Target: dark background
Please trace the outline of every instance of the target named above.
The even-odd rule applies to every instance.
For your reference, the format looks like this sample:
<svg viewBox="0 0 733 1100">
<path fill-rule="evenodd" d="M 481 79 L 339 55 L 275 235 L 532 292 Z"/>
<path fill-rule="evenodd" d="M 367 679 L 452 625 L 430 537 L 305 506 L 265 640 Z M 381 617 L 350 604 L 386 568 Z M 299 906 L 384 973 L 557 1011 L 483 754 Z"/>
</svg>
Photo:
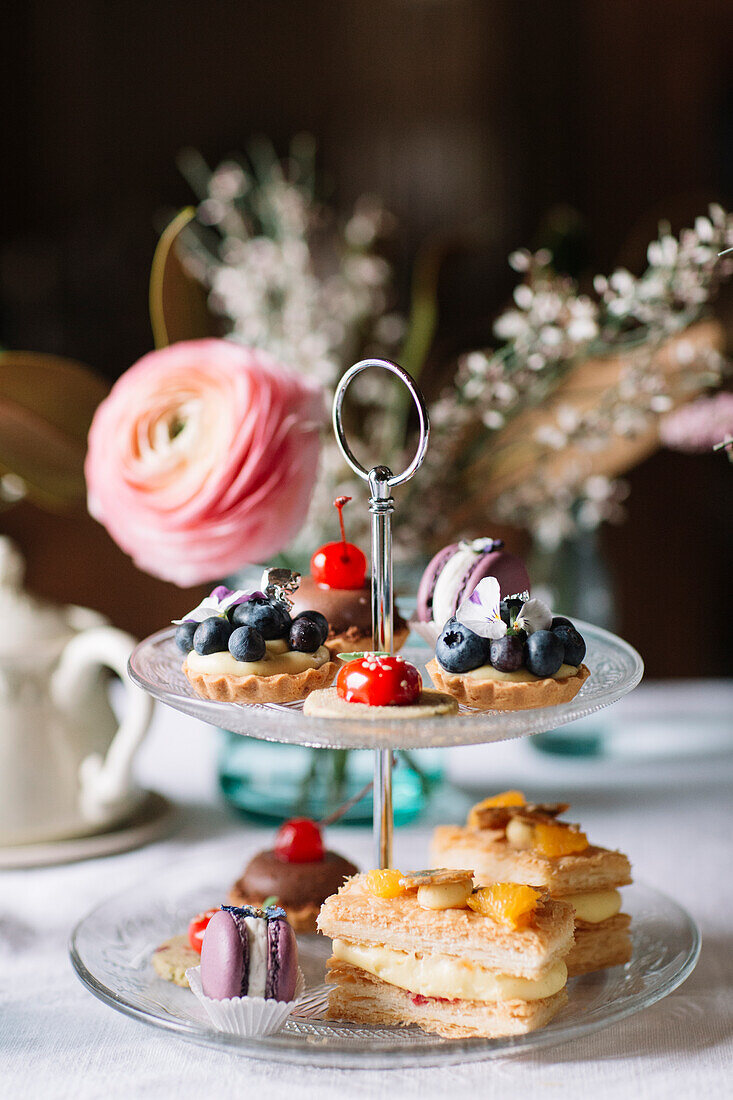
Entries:
<svg viewBox="0 0 733 1100">
<path fill-rule="evenodd" d="M 474 243 L 454 249 L 443 266 L 440 287 L 441 320 L 427 378 L 436 387 L 457 351 L 489 341 L 492 321 L 515 281 L 505 262 L 511 248 L 543 242 L 561 204 L 572 208 L 580 230 L 573 259 L 592 270 L 606 271 L 621 262 L 638 271 L 661 216 L 678 230 L 714 200 L 730 206 L 733 180 L 733 4 L 728 0 L 554 0 L 234 0 L 68 1 L 63 4 L 27 0 L 4 17 L 4 165 L 0 233 L 0 340 L 5 346 L 57 352 L 86 362 L 113 379 L 151 346 L 146 285 L 157 233 L 168 212 L 193 198 L 174 164 L 183 146 L 196 146 L 212 164 L 244 147 L 250 134 L 268 134 L 283 154 L 292 135 L 305 129 L 317 137 L 323 174 L 336 204 L 345 207 L 364 190 L 378 192 L 401 222 L 397 277 L 405 305 L 411 259 L 424 237 L 442 232 Z M 632 472 L 628 524 L 601 533 L 618 600 L 620 630 L 643 651 L 652 675 L 709 675 L 730 672 L 730 630 L 714 608 L 726 606 L 731 554 L 730 467 L 723 456 L 691 457 L 660 453 Z M 138 574 L 91 521 L 50 519 L 23 505 L 2 517 L 3 528 L 19 538 L 29 556 L 31 582 L 48 593 L 112 610 L 117 622 L 140 632 L 160 624 L 181 595 Z M 686 608 L 702 608 L 712 612 L 692 645 L 685 634 Z M 723 298 L 720 314 L 730 330 L 733 310 Z"/>
</svg>

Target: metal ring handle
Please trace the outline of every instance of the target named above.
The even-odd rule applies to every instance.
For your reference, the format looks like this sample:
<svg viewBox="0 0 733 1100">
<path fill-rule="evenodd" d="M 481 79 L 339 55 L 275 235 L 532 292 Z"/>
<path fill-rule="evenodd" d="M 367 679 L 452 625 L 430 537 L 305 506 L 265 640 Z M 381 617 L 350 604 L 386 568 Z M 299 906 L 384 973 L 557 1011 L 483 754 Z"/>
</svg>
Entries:
<svg viewBox="0 0 733 1100">
<path fill-rule="evenodd" d="M 405 482 L 411 478 L 423 462 L 427 450 L 430 428 L 427 407 L 421 392 L 410 374 L 399 365 L 389 360 L 375 358 L 362 360 L 350 367 L 342 377 L 335 392 L 333 406 L 333 425 L 336 439 L 343 456 L 354 472 L 365 481 L 370 481 L 370 474 L 355 457 L 346 440 L 343 427 L 342 411 L 345 394 L 348 387 L 357 376 L 365 370 L 374 367 L 386 369 L 399 378 L 407 388 L 417 409 L 419 421 L 419 440 L 415 455 L 409 466 L 401 474 L 391 474 L 385 481 L 390 489 Z"/>
</svg>

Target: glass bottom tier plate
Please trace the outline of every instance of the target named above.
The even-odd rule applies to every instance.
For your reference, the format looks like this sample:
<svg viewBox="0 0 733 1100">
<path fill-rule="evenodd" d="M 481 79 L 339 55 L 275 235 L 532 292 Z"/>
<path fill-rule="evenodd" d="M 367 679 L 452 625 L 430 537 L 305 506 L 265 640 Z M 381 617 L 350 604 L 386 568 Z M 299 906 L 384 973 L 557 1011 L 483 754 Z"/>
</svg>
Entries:
<svg viewBox="0 0 733 1100">
<path fill-rule="evenodd" d="M 141 642 L 130 657 L 129 669 L 132 679 L 142 688 L 167 705 L 229 731 L 266 740 L 327 748 L 396 748 L 443 747 L 493 742 L 543 732 L 590 714 L 617 701 L 639 684 L 643 674 L 643 662 L 635 649 L 620 638 L 600 628 L 575 620 L 588 645 L 585 663 L 592 672 L 573 701 L 565 704 L 528 710 L 479 712 L 462 706 L 458 715 L 408 720 L 395 719 L 376 722 L 357 718 L 346 719 L 306 717 L 302 712 L 302 702 L 287 705 L 239 704 L 215 702 L 198 697 L 182 671 L 183 658 L 174 641 L 174 627 L 158 632 Z M 419 668 L 427 686 L 431 682 L 424 665 L 432 654 L 425 646 L 403 649 L 402 654 Z"/>
<path fill-rule="evenodd" d="M 178 1038 L 227 1052 L 274 1061 L 349 1068 L 391 1068 L 475 1061 L 559 1045 L 605 1027 L 647 1007 L 671 993 L 694 969 L 700 950 L 700 933 L 688 913 L 670 898 L 640 883 L 623 889 L 623 909 L 632 916 L 633 957 L 628 964 L 569 980 L 569 1003 L 546 1028 L 516 1038 L 448 1040 L 411 1028 L 386 1028 L 335 1022 L 325 1019 L 326 989 L 323 983 L 330 942 L 319 936 L 299 936 L 300 961 L 306 980 L 302 1014 L 291 1017 L 279 1033 L 260 1039 L 246 1039 L 214 1031 L 194 995 L 157 977 L 150 964 L 154 948 L 173 934 L 184 932 L 192 915 L 216 904 L 231 871 L 231 852 L 219 869 L 217 857 L 187 867 L 181 863 L 150 880 L 113 897 L 90 912 L 75 929 L 70 946 L 71 959 L 78 976 L 93 994 L 116 1010 Z"/>
</svg>

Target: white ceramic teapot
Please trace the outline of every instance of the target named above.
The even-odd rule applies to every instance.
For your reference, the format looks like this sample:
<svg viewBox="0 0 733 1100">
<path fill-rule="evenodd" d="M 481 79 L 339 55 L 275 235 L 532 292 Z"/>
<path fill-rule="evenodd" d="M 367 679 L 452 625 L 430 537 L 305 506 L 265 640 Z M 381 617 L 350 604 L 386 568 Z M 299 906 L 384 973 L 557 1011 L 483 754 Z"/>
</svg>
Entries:
<svg viewBox="0 0 733 1100">
<path fill-rule="evenodd" d="M 109 625 L 104 617 L 89 609 L 73 606 L 59 607 L 36 599 L 23 589 L 24 561 L 16 546 L 7 537 L 0 537 L 0 846 L 30 843 L 90 834 L 109 827 L 132 813 L 141 798 L 132 781 L 133 757 L 147 731 L 152 713 L 153 701 L 130 681 L 126 673 L 127 660 L 136 640 Z M 108 669 L 117 674 L 125 686 L 124 717 L 119 723 L 108 698 Z"/>
</svg>

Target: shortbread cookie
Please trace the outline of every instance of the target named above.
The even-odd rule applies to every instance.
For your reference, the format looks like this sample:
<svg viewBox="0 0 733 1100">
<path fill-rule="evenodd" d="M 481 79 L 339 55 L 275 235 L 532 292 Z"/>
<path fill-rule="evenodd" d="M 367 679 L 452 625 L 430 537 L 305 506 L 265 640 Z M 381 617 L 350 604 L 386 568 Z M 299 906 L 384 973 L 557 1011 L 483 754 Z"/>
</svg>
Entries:
<svg viewBox="0 0 733 1100">
<path fill-rule="evenodd" d="M 187 935 L 181 934 L 172 937 L 156 948 L 152 957 L 152 965 L 158 976 L 181 987 L 188 988 L 189 985 L 185 971 L 200 964 L 200 954 L 191 948 Z"/>
<path fill-rule="evenodd" d="M 356 702 L 347 702 L 339 696 L 335 687 L 330 687 L 310 694 L 304 704 L 304 713 L 309 716 L 326 717 L 346 717 L 370 720 L 425 718 L 457 713 L 459 705 L 451 695 L 428 689 L 422 691 L 419 702 L 411 705 L 393 706 L 373 706 Z"/>
<path fill-rule="evenodd" d="M 434 657 L 425 666 L 436 688 L 453 696 L 460 703 L 475 710 L 523 710 L 552 706 L 571 701 L 577 695 L 591 671 L 582 663 L 574 673 L 560 679 L 551 677 L 542 679 L 533 677 L 519 682 L 496 679 L 472 679 L 469 674 L 457 674 L 446 672 Z"/>
</svg>

